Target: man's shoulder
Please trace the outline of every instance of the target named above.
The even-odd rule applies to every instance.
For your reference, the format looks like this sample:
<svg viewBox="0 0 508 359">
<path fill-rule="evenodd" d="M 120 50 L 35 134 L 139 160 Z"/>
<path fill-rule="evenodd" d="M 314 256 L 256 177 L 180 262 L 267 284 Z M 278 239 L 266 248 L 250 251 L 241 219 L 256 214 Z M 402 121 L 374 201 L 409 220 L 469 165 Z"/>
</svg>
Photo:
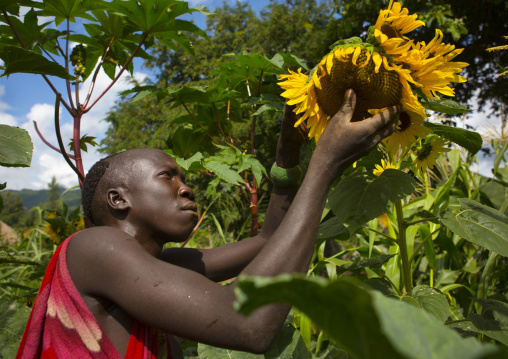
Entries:
<svg viewBox="0 0 508 359">
<path fill-rule="evenodd" d="M 140 248 L 140 247 L 136 240 L 127 233 L 117 228 L 106 226 L 99 226 L 84 230 L 76 234 L 72 239 L 69 244 L 67 252 L 72 256 L 72 253 L 79 253 L 79 257 L 85 257 L 92 256 L 92 258 L 106 254 L 110 255 L 115 252 L 122 251 L 122 248 Z"/>
</svg>

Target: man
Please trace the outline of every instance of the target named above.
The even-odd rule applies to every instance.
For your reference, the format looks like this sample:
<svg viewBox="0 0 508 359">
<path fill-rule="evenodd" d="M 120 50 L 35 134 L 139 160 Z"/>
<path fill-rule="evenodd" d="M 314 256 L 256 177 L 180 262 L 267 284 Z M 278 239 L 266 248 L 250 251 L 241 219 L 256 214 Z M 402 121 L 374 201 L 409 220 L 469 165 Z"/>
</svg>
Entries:
<svg viewBox="0 0 508 359">
<path fill-rule="evenodd" d="M 296 184 L 299 152 L 303 139 L 302 133 L 293 127 L 296 115 L 286 106 L 273 174 L 274 187 L 262 230 L 258 236 L 218 248 L 205 250 L 175 248 L 162 250 L 164 243 L 185 241 L 198 221 L 193 191 L 186 185 L 183 173 L 172 158 L 160 150 L 144 149 L 127 151 L 109 158 L 95 166 L 87 176 L 83 198 L 84 210 L 96 226 L 80 232 L 61 246 L 58 262 L 49 266 L 55 269 L 55 282 L 50 291 L 44 281 L 37 302 L 48 302 L 44 310 L 34 308 L 32 323 L 46 322 L 56 327 L 50 335 L 46 329 L 39 330 L 44 339 L 38 341 L 26 333 L 17 357 L 29 357 L 31 353 L 68 353 L 86 350 L 91 357 L 135 357 L 142 352 L 148 357 L 157 355 L 153 327 L 172 335 L 222 347 L 259 353 L 267 350 L 279 331 L 290 308 L 279 304 L 267 305 L 245 318 L 233 309 L 235 283 L 225 287 L 215 283 L 241 274 L 267 276 L 306 271 L 312 255 L 319 222 L 330 185 L 346 168 L 375 147 L 379 141 L 393 132 L 397 122 L 396 106 L 362 122 L 351 122 L 356 99 L 354 92 L 350 90 L 346 93 L 345 104 L 331 120 L 315 149 L 306 175 L 299 189 Z M 178 359 L 182 354 L 175 341 L 171 339 L 173 355 Z M 65 340 L 66 334 L 75 339 Z"/>
</svg>

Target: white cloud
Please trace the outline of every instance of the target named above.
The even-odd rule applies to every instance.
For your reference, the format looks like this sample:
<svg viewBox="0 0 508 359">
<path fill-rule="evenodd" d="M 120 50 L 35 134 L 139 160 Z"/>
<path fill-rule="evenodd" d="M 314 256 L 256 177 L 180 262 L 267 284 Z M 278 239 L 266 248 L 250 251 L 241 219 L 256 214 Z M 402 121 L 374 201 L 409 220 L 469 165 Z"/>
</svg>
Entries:
<svg viewBox="0 0 508 359">
<path fill-rule="evenodd" d="M 33 189 L 45 189 L 54 175 L 58 183 L 66 187 L 78 185 L 77 177 L 60 154 L 44 144 L 35 131 L 33 123 L 35 120 L 40 131 L 46 140 L 56 147 L 58 146 L 54 128 L 54 104 L 37 103 L 32 105 L 24 118 L 18 119 L 5 112 L 8 108 L 8 104 L 2 105 L 1 97 L 5 90 L 4 86 L 0 85 L 0 123 L 20 126 L 28 131 L 34 144 L 34 150 L 31 168 L 10 168 L 0 167 L 0 183 L 7 182 L 7 189 L 17 190 L 26 188 Z M 132 87 L 127 79 L 131 75 L 125 74 L 97 103 L 90 112 L 83 116 L 81 124 L 81 137 L 85 134 L 97 137 L 97 142 L 103 137 L 107 127 L 107 123 L 102 121 L 117 99 L 118 93 Z M 65 147 L 73 136 L 73 120 L 62 105 L 60 109 L 61 134 Z M 88 145 L 89 152 L 82 153 L 85 170 L 89 169 L 95 162 L 104 156 Z M 111 81 L 102 71 L 98 76 L 93 98 L 105 90 Z M 89 86 L 88 80 L 80 90 L 80 99 L 84 102 Z M 139 81 L 146 79 L 148 75 L 141 73 L 135 73 L 134 78 Z M 28 99 L 37 99 L 37 92 L 41 89 L 33 89 L 34 93 L 26 94 Z"/>
</svg>

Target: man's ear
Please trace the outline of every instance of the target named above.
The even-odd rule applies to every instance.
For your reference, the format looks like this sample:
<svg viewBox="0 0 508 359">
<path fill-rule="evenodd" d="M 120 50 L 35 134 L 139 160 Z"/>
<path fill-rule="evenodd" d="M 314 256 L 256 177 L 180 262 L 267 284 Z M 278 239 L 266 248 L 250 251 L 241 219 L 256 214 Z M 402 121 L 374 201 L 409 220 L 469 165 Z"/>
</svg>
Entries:
<svg viewBox="0 0 508 359">
<path fill-rule="evenodd" d="M 128 210 L 131 206 L 126 192 L 124 188 L 119 187 L 117 188 L 113 188 L 108 190 L 107 195 L 107 202 L 110 209 L 120 211 Z"/>
</svg>

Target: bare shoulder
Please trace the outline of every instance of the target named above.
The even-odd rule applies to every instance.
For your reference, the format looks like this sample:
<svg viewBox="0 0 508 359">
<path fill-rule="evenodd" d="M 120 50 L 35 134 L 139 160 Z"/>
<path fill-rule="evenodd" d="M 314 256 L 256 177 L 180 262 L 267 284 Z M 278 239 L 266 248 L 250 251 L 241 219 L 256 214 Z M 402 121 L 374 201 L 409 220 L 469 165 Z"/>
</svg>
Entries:
<svg viewBox="0 0 508 359">
<path fill-rule="evenodd" d="M 148 255 L 137 241 L 128 234 L 118 229 L 111 227 L 102 226 L 87 229 L 76 234 L 69 244 L 67 251 L 67 265 L 71 276 L 78 290 L 82 295 L 96 290 L 98 285 L 103 284 L 109 276 L 119 272 L 119 263 L 138 257 L 145 257 Z"/>
</svg>

